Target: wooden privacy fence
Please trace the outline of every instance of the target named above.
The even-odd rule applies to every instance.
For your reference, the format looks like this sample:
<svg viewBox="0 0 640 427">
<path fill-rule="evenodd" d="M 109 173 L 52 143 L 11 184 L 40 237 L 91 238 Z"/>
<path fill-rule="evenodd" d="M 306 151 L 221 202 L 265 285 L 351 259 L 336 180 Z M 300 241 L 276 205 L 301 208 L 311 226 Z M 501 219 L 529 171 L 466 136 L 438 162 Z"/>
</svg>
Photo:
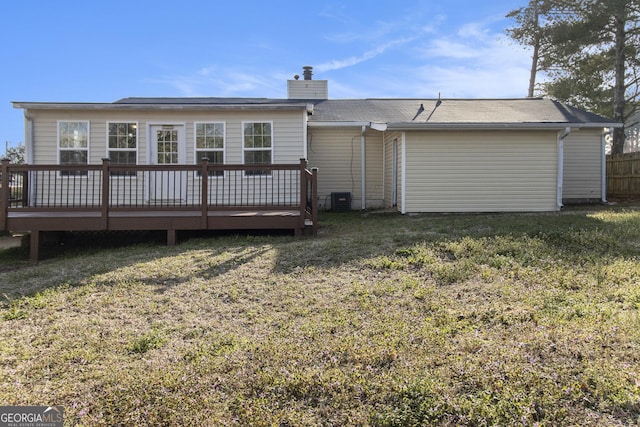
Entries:
<svg viewBox="0 0 640 427">
<path fill-rule="evenodd" d="M 629 197 L 640 196 L 640 152 L 611 156 L 607 156 L 606 164 L 607 184 L 607 197 Z"/>
</svg>

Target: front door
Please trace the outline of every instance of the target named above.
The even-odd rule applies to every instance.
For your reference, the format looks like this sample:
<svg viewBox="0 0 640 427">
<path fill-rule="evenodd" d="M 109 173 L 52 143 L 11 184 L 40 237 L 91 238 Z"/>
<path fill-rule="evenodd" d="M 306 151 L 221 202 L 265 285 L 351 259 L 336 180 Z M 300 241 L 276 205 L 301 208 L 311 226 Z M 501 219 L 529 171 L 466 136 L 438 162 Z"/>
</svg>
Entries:
<svg viewBox="0 0 640 427">
<path fill-rule="evenodd" d="M 171 165 L 184 164 L 186 155 L 185 138 L 185 131 L 183 125 L 154 125 L 150 127 L 151 164 L 158 165 Z M 186 171 L 162 170 L 151 171 L 149 179 L 149 198 L 150 202 L 166 204 L 172 204 L 184 202 L 186 199 L 186 186 L 187 176 Z"/>
</svg>

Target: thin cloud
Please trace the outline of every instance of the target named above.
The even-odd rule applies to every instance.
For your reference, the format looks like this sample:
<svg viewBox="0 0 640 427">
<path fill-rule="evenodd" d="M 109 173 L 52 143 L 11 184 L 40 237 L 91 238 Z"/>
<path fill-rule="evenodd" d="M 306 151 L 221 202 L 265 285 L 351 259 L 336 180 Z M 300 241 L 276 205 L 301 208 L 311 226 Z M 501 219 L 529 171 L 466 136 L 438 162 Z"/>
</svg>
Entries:
<svg viewBox="0 0 640 427">
<path fill-rule="evenodd" d="M 377 67 L 360 76 L 353 88 L 349 87 L 349 82 L 343 81 L 337 88 L 332 85 L 330 89 L 333 96 L 341 97 L 356 94 L 379 97 L 436 97 L 440 91 L 443 97 L 485 98 L 526 96 L 531 58 L 529 50 L 512 44 L 507 36 L 490 28 L 495 19 L 487 19 L 486 21 L 469 23 L 450 29 L 446 34 L 441 30 L 437 38 L 430 34 L 406 44 L 399 53 L 411 58 L 407 61 L 400 61 L 394 64 L 392 71 L 388 68 Z M 350 63 L 356 65 L 358 57 L 354 57 Z M 350 65 L 346 60 L 343 65 Z"/>
<path fill-rule="evenodd" d="M 506 98 L 526 96 L 528 71 L 525 67 L 510 67 L 499 69 L 493 69 L 485 67 L 465 67 L 461 66 L 453 67 L 425 66 L 420 71 L 422 83 L 420 86 L 425 95 L 431 96 L 435 93 L 441 93 L 443 98 Z"/>
<path fill-rule="evenodd" d="M 222 97 L 258 97 L 281 96 L 283 91 L 281 87 L 275 85 L 273 81 L 278 81 L 276 77 L 266 74 L 253 74 L 233 69 L 225 69 L 215 66 L 202 68 L 189 75 L 166 76 L 154 79 L 148 79 L 147 82 L 172 88 L 178 96 L 193 97 L 209 96 Z"/>
<path fill-rule="evenodd" d="M 409 43 L 416 39 L 416 37 L 409 37 L 390 41 L 366 52 L 359 56 L 354 56 L 344 59 L 334 60 L 320 64 L 315 68 L 319 72 L 324 72 L 341 69 L 356 65 L 374 58 L 384 53 L 389 49 L 408 44 Z"/>
<path fill-rule="evenodd" d="M 530 61 L 530 50 L 514 45 L 506 35 L 491 30 L 488 26 L 496 22 L 497 17 L 491 17 L 481 22 L 467 23 L 455 29 L 449 34 L 430 40 L 427 47 L 418 51 L 418 55 L 423 60 L 425 65 L 421 66 L 416 76 L 425 86 L 440 90 L 448 96 L 477 97 L 502 97 L 525 96 L 528 84 Z"/>
</svg>

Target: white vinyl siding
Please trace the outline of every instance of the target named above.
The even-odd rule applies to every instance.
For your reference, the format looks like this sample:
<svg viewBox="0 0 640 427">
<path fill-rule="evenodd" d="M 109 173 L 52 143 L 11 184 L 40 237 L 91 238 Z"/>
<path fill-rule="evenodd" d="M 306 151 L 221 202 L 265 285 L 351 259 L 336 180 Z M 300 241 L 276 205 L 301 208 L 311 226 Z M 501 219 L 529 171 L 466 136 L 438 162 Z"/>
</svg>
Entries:
<svg viewBox="0 0 640 427">
<path fill-rule="evenodd" d="M 308 129 L 309 139 L 309 167 L 317 167 L 319 171 L 318 185 L 319 207 L 329 209 L 331 204 L 330 196 L 332 192 L 350 192 L 352 196 L 352 209 L 358 209 L 361 204 L 361 184 L 360 137 L 361 127 L 342 127 L 340 128 L 312 128 Z"/>
<path fill-rule="evenodd" d="M 383 133 L 378 131 L 370 130 L 365 133 L 366 167 L 366 209 L 384 208 L 384 178 L 383 174 L 384 170 L 384 152 Z"/>
<path fill-rule="evenodd" d="M 195 122 L 225 122 L 225 164 L 238 165 L 243 164 L 242 122 L 272 122 L 273 141 L 272 164 L 299 164 L 301 158 L 305 157 L 305 112 L 300 110 L 262 111 L 150 111 L 67 110 L 62 111 L 29 109 L 29 114 L 33 121 L 33 165 L 58 164 L 59 159 L 58 138 L 58 122 L 85 122 L 89 124 L 88 153 L 88 163 L 92 165 L 100 165 L 108 150 L 108 131 L 107 124 L 111 122 L 136 122 L 138 126 L 137 146 L 138 150 L 138 165 L 150 164 L 149 135 L 150 125 L 163 124 L 181 125 L 185 127 L 185 159 L 181 159 L 181 163 L 190 164 L 197 164 L 195 144 Z M 72 179 L 65 176 L 65 188 L 59 187 L 50 191 L 43 186 L 39 187 L 42 194 L 35 195 L 37 203 L 46 203 L 44 193 L 65 192 L 67 187 L 72 189 L 69 194 L 73 194 Z M 89 176 L 76 177 L 75 181 L 83 180 L 83 185 L 97 189 L 92 201 L 96 203 L 100 200 L 99 191 L 100 178 Z M 299 184 L 293 188 L 283 182 L 278 188 L 279 194 L 291 194 L 292 200 L 298 200 Z M 137 194 L 144 195 L 148 184 L 140 172 L 137 179 L 138 187 Z M 215 197 L 210 193 L 210 202 L 222 203 L 225 196 Z M 189 180 L 197 179 L 195 174 L 189 174 Z M 277 178 L 275 174 L 268 178 L 273 180 Z M 257 181 L 256 177 L 244 181 Z M 214 186 L 210 185 L 210 191 L 215 191 Z M 260 193 L 261 198 L 269 195 Z M 220 183 L 222 179 L 211 180 Z M 229 191 L 235 190 L 235 183 Z M 249 187 L 245 186 L 243 190 L 248 191 Z"/>
<path fill-rule="evenodd" d="M 324 100 L 328 99 L 328 80 L 289 80 L 287 85 L 288 99 L 300 99 L 304 100 L 319 99 Z"/>
<path fill-rule="evenodd" d="M 406 132 L 406 212 L 481 212 L 514 211 L 552 211 L 557 209 L 556 199 L 557 189 L 557 132 L 488 132 Z"/>
<path fill-rule="evenodd" d="M 401 187 L 401 133 L 397 132 L 389 132 L 385 134 L 384 153 L 384 201 L 385 207 L 393 207 L 393 196 L 394 190 L 393 186 L 394 182 L 393 175 L 394 167 L 393 163 L 394 157 L 394 141 L 396 141 L 397 156 L 396 159 L 396 168 L 397 174 L 395 182 L 396 186 L 396 200 L 398 207 L 400 204 L 400 199 L 401 195 L 400 191 Z"/>
<path fill-rule="evenodd" d="M 148 164 L 148 151 L 147 134 L 148 124 L 179 123 L 186 123 L 187 158 L 186 164 L 197 164 L 195 150 L 195 122 L 225 122 L 225 160 L 227 164 L 243 164 L 242 129 L 242 122 L 271 122 L 274 142 L 272 164 L 297 164 L 305 155 L 304 138 L 305 134 L 304 123 L 304 113 L 298 110 L 286 111 L 217 111 L 213 112 L 201 111 L 182 111 L 177 112 L 161 111 L 84 111 L 28 110 L 33 120 L 33 164 L 58 164 L 57 121 L 89 121 L 89 164 L 100 164 L 107 151 L 107 122 L 138 122 L 138 164 Z"/>
<path fill-rule="evenodd" d="M 332 192 L 350 192 L 352 199 L 352 209 L 362 209 L 361 185 L 362 179 L 361 146 L 361 127 L 352 127 L 324 128 L 309 128 L 309 166 L 319 168 L 318 186 L 319 204 L 320 208 L 330 208 L 330 197 Z M 378 208 L 384 206 L 384 188 L 383 165 L 384 150 L 383 145 L 383 136 L 381 132 L 368 130 L 365 135 L 366 165 L 366 208 Z"/>
<path fill-rule="evenodd" d="M 563 200 L 602 200 L 602 130 L 584 130 L 574 130 L 564 141 Z"/>
</svg>

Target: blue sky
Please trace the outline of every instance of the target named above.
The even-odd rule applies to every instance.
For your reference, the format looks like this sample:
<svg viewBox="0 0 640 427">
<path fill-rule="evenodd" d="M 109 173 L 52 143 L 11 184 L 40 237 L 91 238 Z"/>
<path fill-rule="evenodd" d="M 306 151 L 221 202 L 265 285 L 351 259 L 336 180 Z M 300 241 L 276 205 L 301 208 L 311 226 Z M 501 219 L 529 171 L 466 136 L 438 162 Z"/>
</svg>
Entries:
<svg viewBox="0 0 640 427">
<path fill-rule="evenodd" d="M 507 39 L 503 30 L 513 24 L 504 17 L 509 11 L 526 4 L 528 0 L 451 0 L 283 1 L 139 0 L 80 1 L 60 0 L 3 0 L 0 18 L 2 65 L 0 70 L 0 155 L 4 152 L 4 140 L 15 144 L 24 139 L 22 110 L 12 109 L 11 101 L 108 102 L 129 96 L 153 96 L 286 97 L 286 80 L 302 72 L 302 65 L 314 66 L 314 78 L 328 80 L 330 98 L 436 98 L 440 92 L 444 98 L 505 98 L 526 96 L 529 74 L 530 52 Z"/>
</svg>

